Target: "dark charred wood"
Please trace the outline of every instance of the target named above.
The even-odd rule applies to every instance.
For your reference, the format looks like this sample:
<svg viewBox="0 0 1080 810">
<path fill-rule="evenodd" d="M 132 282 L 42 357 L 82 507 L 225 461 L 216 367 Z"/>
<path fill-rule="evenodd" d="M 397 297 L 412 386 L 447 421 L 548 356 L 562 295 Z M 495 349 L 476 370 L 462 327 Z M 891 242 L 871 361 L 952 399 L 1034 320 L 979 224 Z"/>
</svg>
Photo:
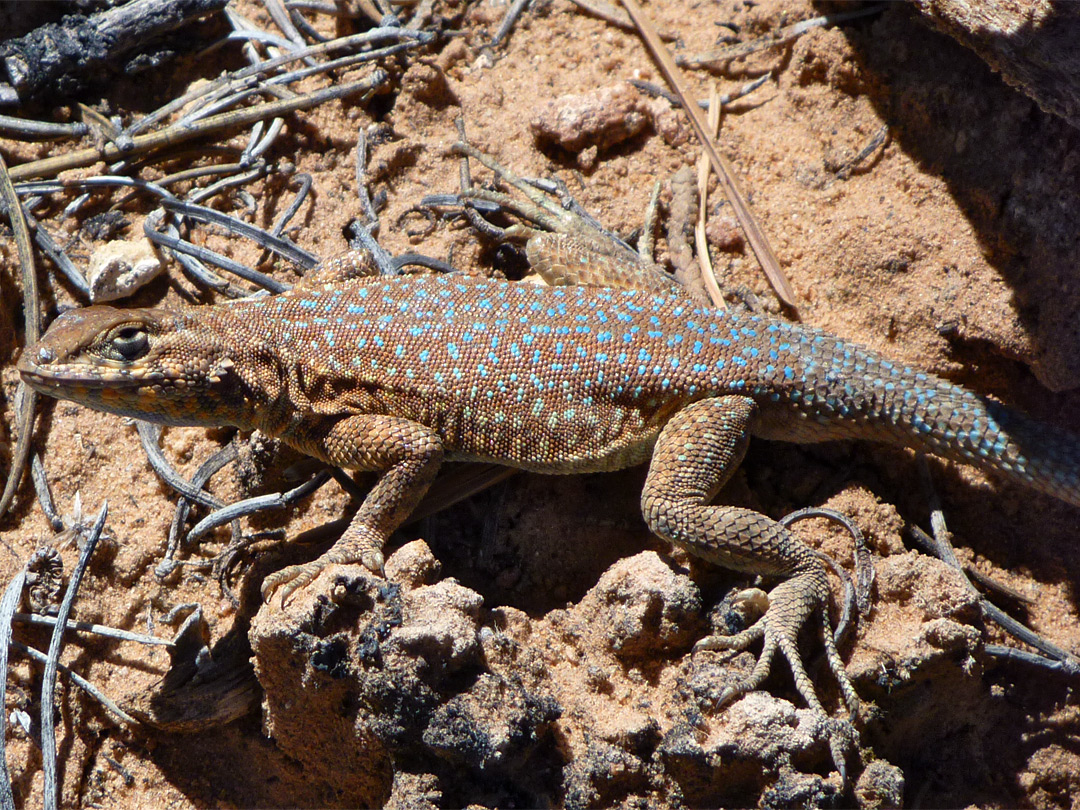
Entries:
<svg viewBox="0 0 1080 810">
<path fill-rule="evenodd" d="M 87 16 L 67 15 L 60 22 L 43 25 L 25 36 L 0 44 L 0 80 L 0 104 L 16 104 L 41 95 L 59 96 L 69 95 L 94 78 L 105 65 L 114 65 L 124 59 L 133 59 L 131 67 L 158 65 L 168 52 L 155 47 L 155 43 L 164 35 L 195 19 L 220 11 L 228 0 L 134 0 L 109 10 Z"/>
</svg>

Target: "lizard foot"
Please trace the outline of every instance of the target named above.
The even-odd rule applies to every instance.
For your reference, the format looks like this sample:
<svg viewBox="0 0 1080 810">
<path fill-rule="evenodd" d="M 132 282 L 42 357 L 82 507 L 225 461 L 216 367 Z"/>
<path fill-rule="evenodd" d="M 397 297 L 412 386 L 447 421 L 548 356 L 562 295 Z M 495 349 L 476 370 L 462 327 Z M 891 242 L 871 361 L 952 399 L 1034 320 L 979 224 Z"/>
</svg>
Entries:
<svg viewBox="0 0 1080 810">
<path fill-rule="evenodd" d="M 827 663 L 838 683 L 851 719 L 858 715 L 859 703 L 858 697 L 844 669 L 829 625 L 824 594 L 818 595 L 812 583 L 802 576 L 797 576 L 780 584 L 768 594 L 768 607 L 763 616 L 748 629 L 731 636 L 714 635 L 698 641 L 693 650 L 744 650 L 759 639 L 763 640 L 762 651 L 750 675 L 739 682 L 726 687 L 718 700 L 718 706 L 726 705 L 746 693 L 758 689 L 768 676 L 775 653 L 779 650 L 790 666 L 797 689 L 812 711 L 824 717 L 830 729 L 829 744 L 834 764 L 842 777 L 846 777 L 845 758 L 856 735 L 849 721 L 835 721 L 828 716 L 818 697 L 798 651 L 797 636 L 803 624 L 816 612 L 820 622 Z"/>
<path fill-rule="evenodd" d="M 385 577 L 384 564 L 384 557 L 380 549 L 366 548 L 359 554 L 351 552 L 346 548 L 339 548 L 340 543 L 315 560 L 305 564 L 287 567 L 267 577 L 262 584 L 261 593 L 264 602 L 269 602 L 280 589 L 282 608 L 293 593 L 311 583 L 328 566 L 338 564 L 349 564 L 359 562 L 375 573 Z"/>
</svg>

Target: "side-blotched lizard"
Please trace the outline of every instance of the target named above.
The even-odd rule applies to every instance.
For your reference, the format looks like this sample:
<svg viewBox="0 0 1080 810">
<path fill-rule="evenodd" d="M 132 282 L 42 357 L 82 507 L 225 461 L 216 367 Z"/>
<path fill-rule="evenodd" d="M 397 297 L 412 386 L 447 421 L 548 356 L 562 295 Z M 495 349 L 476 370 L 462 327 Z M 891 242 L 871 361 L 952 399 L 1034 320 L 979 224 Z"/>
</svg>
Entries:
<svg viewBox="0 0 1080 810">
<path fill-rule="evenodd" d="M 817 556 L 774 520 L 752 510 L 709 504 L 743 458 L 751 435 L 799 442 L 859 438 L 903 445 L 969 463 L 1080 506 L 1080 439 L 1057 432 L 963 388 L 817 330 L 761 317 L 700 307 L 680 296 L 590 287 L 551 287 L 449 276 L 372 278 L 362 253 L 324 264 L 290 292 L 271 297 L 177 310 L 94 307 L 64 313 L 18 363 L 23 379 L 40 392 L 104 411 L 167 424 L 256 428 L 332 465 L 383 473 L 336 544 L 316 561 L 280 571 L 265 580 L 264 595 L 293 593 L 329 565 L 358 562 L 381 572 L 384 543 L 420 500 L 444 459 L 491 461 L 548 474 L 605 471 L 650 461 L 640 506 L 652 531 L 708 560 L 745 572 L 781 577 L 764 616 L 746 632 L 707 640 L 713 648 L 741 649 L 763 637 L 763 651 L 749 679 L 726 694 L 728 699 L 761 684 L 778 649 L 790 663 L 798 690 L 815 711 L 824 712 L 800 660 L 796 642 L 799 629 L 814 616 L 821 623 L 828 659 L 851 711 L 859 705 L 828 631 L 826 570 Z"/>
</svg>

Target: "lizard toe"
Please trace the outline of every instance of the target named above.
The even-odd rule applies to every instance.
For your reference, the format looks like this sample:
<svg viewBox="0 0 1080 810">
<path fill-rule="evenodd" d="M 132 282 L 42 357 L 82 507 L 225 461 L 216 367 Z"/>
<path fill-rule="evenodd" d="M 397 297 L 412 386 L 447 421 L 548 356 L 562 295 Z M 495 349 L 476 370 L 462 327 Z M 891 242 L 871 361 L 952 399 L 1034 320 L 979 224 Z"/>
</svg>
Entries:
<svg viewBox="0 0 1080 810">
<path fill-rule="evenodd" d="M 261 594 L 264 602 L 269 603 L 278 592 L 282 595 L 280 603 L 283 608 L 290 596 L 299 589 L 311 583 L 325 566 L 319 559 L 304 565 L 296 565 L 285 568 L 269 576 L 265 579 L 261 588 Z"/>
<path fill-rule="evenodd" d="M 370 549 L 362 552 L 359 560 L 364 567 L 385 579 L 386 578 L 385 567 L 385 560 L 383 552 L 378 549 Z"/>
<path fill-rule="evenodd" d="M 841 778 L 841 783 L 847 785 L 847 760 L 849 753 L 857 748 L 859 740 L 858 732 L 849 721 L 830 718 L 828 722 L 830 754 L 835 768 Z"/>
<path fill-rule="evenodd" d="M 847 776 L 846 760 L 857 739 L 857 733 L 851 722 L 832 718 L 826 712 L 806 671 L 797 647 L 797 636 L 802 624 L 790 623 L 791 614 L 786 608 L 783 591 L 778 598 L 775 591 L 769 596 L 775 607 L 779 600 L 778 610 L 771 609 L 750 628 L 732 636 L 715 635 L 699 640 L 693 650 L 745 650 L 758 639 L 763 639 L 762 650 L 750 674 L 725 686 L 716 701 L 717 708 L 729 705 L 744 695 L 760 688 L 770 673 L 775 654 L 779 652 L 787 662 L 792 672 L 797 689 L 811 710 L 826 722 L 829 750 L 835 768 L 845 785 Z M 857 697 L 843 669 L 826 622 L 824 626 L 828 663 L 841 688 L 845 700 L 854 717 L 857 706 Z M 821 612 L 824 621 L 824 608 Z"/>
<path fill-rule="evenodd" d="M 693 650 L 746 650 L 759 639 L 763 640 L 763 649 L 752 672 L 740 682 L 726 688 L 720 702 L 726 703 L 761 686 L 769 674 L 774 656 L 779 651 L 790 667 L 798 691 L 811 708 L 824 712 L 798 650 L 798 636 L 803 626 L 815 616 L 820 617 L 822 634 L 829 666 L 840 686 L 846 705 L 854 713 L 858 706 L 857 695 L 845 672 L 830 631 L 825 605 L 827 592 L 815 582 L 815 576 L 800 575 L 783 582 L 766 595 L 748 590 L 739 596 L 768 605 L 764 614 L 751 627 L 732 635 L 715 634 L 699 640 Z"/>
<path fill-rule="evenodd" d="M 261 592 L 264 601 L 269 602 L 279 591 L 281 595 L 281 606 L 285 605 L 291 595 L 313 582 L 324 569 L 332 565 L 346 565 L 358 562 L 374 573 L 385 578 L 385 562 L 383 552 L 372 544 L 358 544 L 361 548 L 355 548 L 349 537 L 345 537 L 327 552 L 318 558 L 305 564 L 287 567 L 267 577 L 262 586 Z"/>
</svg>

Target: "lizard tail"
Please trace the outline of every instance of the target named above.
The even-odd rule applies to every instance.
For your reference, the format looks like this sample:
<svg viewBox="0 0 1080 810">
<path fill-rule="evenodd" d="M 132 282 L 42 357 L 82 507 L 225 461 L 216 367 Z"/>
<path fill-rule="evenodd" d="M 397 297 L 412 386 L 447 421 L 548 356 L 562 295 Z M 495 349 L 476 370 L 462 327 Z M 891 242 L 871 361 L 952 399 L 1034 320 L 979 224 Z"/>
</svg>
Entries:
<svg viewBox="0 0 1080 810">
<path fill-rule="evenodd" d="M 888 393 L 871 397 L 871 404 L 864 401 L 862 410 L 876 410 L 875 419 L 891 436 L 878 436 L 944 457 L 968 463 L 1080 507 L 1080 437 L 1053 428 L 1005 406 L 935 376 L 908 368 L 900 369 L 885 361 L 875 369 L 888 384 Z M 881 360 L 867 352 L 866 360 L 871 367 Z"/>
<path fill-rule="evenodd" d="M 954 426 L 943 435 L 926 434 L 920 426 L 921 437 L 932 451 L 940 455 L 971 463 L 977 467 L 998 473 L 1018 483 L 1029 486 L 1074 505 L 1080 506 L 1080 438 L 1036 421 L 1019 412 L 955 386 L 948 386 L 962 393 L 955 403 L 953 413 L 959 416 L 960 427 Z M 950 404 L 947 399 L 942 404 L 947 408 Z"/>
<path fill-rule="evenodd" d="M 798 441 L 813 441 L 857 436 L 902 445 L 977 466 L 1080 507 L 1080 437 L 1058 430 L 948 381 L 912 367 L 901 366 L 872 351 L 844 344 L 822 333 L 806 330 L 802 342 L 803 365 L 780 388 L 767 391 L 774 402 L 778 399 L 803 412 L 804 420 L 784 419 L 782 426 L 768 419 L 760 435 Z"/>
</svg>

